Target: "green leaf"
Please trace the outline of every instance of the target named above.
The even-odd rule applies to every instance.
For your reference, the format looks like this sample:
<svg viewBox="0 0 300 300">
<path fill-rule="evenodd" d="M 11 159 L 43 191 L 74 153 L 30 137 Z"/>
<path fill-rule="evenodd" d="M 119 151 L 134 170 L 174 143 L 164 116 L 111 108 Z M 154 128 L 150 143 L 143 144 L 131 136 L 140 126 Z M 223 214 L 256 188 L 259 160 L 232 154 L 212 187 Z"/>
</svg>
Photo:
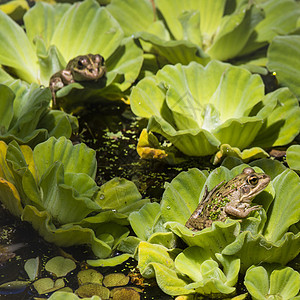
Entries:
<svg viewBox="0 0 300 300">
<path fill-rule="evenodd" d="M 15 96 L 13 92 L 6 86 L 1 84 L 0 87 L 1 98 L 0 117 L 0 131 L 1 135 L 5 134 L 8 130 L 10 124 L 13 117 L 13 104 Z"/>
<path fill-rule="evenodd" d="M 254 29 L 257 24 L 262 21 L 264 17 L 261 11 L 251 4 L 247 7 L 243 7 L 243 9 L 239 9 L 233 14 L 229 18 L 229 16 L 223 18 L 219 28 L 221 28 L 214 38 L 214 41 L 211 47 L 207 49 L 207 53 L 214 59 L 227 60 L 239 55 L 242 50 L 246 44 Z"/>
<path fill-rule="evenodd" d="M 41 278 L 39 279 L 33 283 L 34 288 L 36 289 L 39 294 L 46 294 L 62 288 L 65 286 L 63 279 L 60 278 L 55 281 L 55 282 L 50 278 Z"/>
<path fill-rule="evenodd" d="M 300 109 L 298 100 L 290 90 L 286 88 L 280 88 L 273 92 L 266 95 L 262 100 L 263 104 L 265 101 L 265 109 L 270 103 L 273 108 L 270 112 L 267 110 L 263 112 L 263 109 L 257 114 L 262 116 L 260 117 L 266 118 L 264 123 L 257 135 L 257 136 L 251 145 L 263 147 L 279 146 L 284 145 L 289 143 L 299 134 L 300 130 Z"/>
<path fill-rule="evenodd" d="M 33 44 L 38 36 L 40 39 L 41 37 L 47 48 L 50 46 L 52 37 L 56 27 L 63 16 L 69 8 L 70 4 L 65 3 L 53 5 L 43 2 L 39 2 L 27 12 L 24 17 L 24 23 L 26 28 L 26 32 L 29 40 Z M 47 21 L 45 24 L 45 19 Z"/>
<path fill-rule="evenodd" d="M 122 254 L 111 258 L 92 260 L 87 260 L 87 262 L 90 266 L 97 267 L 113 267 L 120 264 L 124 263 L 128 259 L 133 257 L 133 255 L 128 253 L 124 253 Z"/>
<path fill-rule="evenodd" d="M 282 267 L 274 265 L 266 265 L 262 266 L 253 266 L 247 270 L 244 283 L 247 288 L 253 299 L 269 299 L 274 297 L 274 299 L 278 298 L 283 299 L 295 299 L 292 297 L 295 297 L 299 291 L 300 287 L 300 274 L 289 267 Z"/>
<path fill-rule="evenodd" d="M 55 45 L 66 61 L 67 61 L 79 55 L 91 53 L 100 53 L 107 60 L 118 47 L 123 37 L 123 32 L 116 20 L 114 20 L 106 9 L 98 5 L 96 1 L 91 0 L 87 0 L 70 7 L 63 15 L 56 27 L 51 40 L 51 43 Z M 77 21 L 81 19 L 81 23 Z M 85 43 L 81 43 L 84 39 Z"/>
<path fill-rule="evenodd" d="M 32 258 L 27 260 L 24 265 L 24 268 L 30 280 L 33 281 L 36 277 L 37 279 L 39 269 L 40 261 L 39 257 L 35 257 L 37 258 Z"/>
<path fill-rule="evenodd" d="M 131 0 L 127 1 L 117 0 L 112 0 L 110 4 L 107 7 L 107 9 L 119 23 L 124 31 L 125 35 L 129 36 L 138 31 L 146 31 L 150 29 L 154 24 L 156 17 L 155 13 L 152 6 L 150 1 L 144 0 Z M 130 20 L 130 22 L 127 21 Z"/>
<path fill-rule="evenodd" d="M 209 252 L 197 246 L 187 248 L 181 253 L 176 257 L 175 262 L 176 269 L 181 273 L 185 274 L 192 279 L 193 283 L 189 284 L 186 288 L 195 288 L 195 291 L 202 294 L 208 294 L 208 295 L 216 293 L 229 294 L 235 291 L 234 285 L 236 284 L 238 278 L 239 268 L 239 261 L 236 259 L 227 259 L 227 264 L 226 268 L 228 268 L 225 273 L 220 269 L 218 263 L 210 256 Z M 235 275 L 233 281 L 232 279 L 228 286 L 227 279 L 227 274 L 230 274 L 232 271 Z M 226 260 L 223 258 L 224 264 Z"/>
<path fill-rule="evenodd" d="M 291 170 L 287 169 L 279 175 L 273 180 L 273 185 L 275 189 L 275 194 L 276 196 L 271 207 L 268 211 L 268 219 L 266 225 L 264 229 L 264 234 L 267 240 L 275 242 L 281 239 L 284 234 L 288 229 L 291 225 L 297 223 L 300 219 L 300 209 L 299 204 L 300 194 L 299 190 L 300 186 L 300 180 L 297 174 Z"/>
<path fill-rule="evenodd" d="M 162 217 L 165 222 L 170 221 L 175 221 L 180 223 L 185 224 L 189 217 L 193 212 L 198 205 L 201 191 L 204 186 L 206 179 L 207 179 L 205 174 L 199 170 L 194 168 L 186 172 L 182 172 L 177 176 L 173 179 L 171 183 L 165 183 L 165 191 L 162 197 L 161 206 L 161 211 Z"/>
<path fill-rule="evenodd" d="M 195 293 L 191 290 L 184 287 L 189 283 L 188 279 L 181 276 L 175 271 L 175 267 L 174 262 L 170 255 L 165 247 L 159 245 L 155 245 L 145 242 L 140 242 L 138 250 L 138 258 L 139 256 L 138 265 L 139 269 L 143 277 L 150 278 L 155 276 L 158 286 L 166 293 L 170 295 L 175 295 Z"/>
<path fill-rule="evenodd" d="M 228 144 L 224 144 L 220 146 L 220 150 L 216 153 L 213 160 L 213 164 L 215 165 L 219 163 L 224 157 L 234 157 L 239 158 L 242 162 L 247 162 L 254 159 L 266 157 L 269 157 L 269 154 L 259 147 L 253 147 L 249 149 L 245 149 L 244 151 L 240 151 L 240 149 L 236 147 L 232 147 Z"/>
<path fill-rule="evenodd" d="M 86 216 L 91 212 L 95 210 L 100 210 L 100 207 L 90 197 L 95 191 L 94 182 L 92 182 L 92 190 L 88 191 L 91 187 L 90 185 L 93 180 L 85 174 L 79 175 L 82 182 L 85 186 L 76 191 L 72 186 L 64 182 L 64 170 L 61 162 L 56 162 L 49 168 L 47 170 L 43 175 L 40 182 L 40 186 L 43 195 L 42 202 L 43 207 L 51 214 L 51 216 L 61 224 L 65 224 L 82 220 Z M 89 180 L 83 180 L 82 176 L 85 179 L 89 178 Z"/>
<path fill-rule="evenodd" d="M 17 75 L 22 79 L 28 82 L 35 82 L 39 83 L 38 74 L 38 66 L 33 45 L 29 41 L 23 29 L 12 20 L 11 18 L 1 11 L 0 12 L 0 25 L 2 29 L 0 35 L 0 64 L 12 68 Z"/>
<path fill-rule="evenodd" d="M 65 173 L 84 173 L 88 175 L 93 178 L 95 178 L 96 170 L 96 164 L 95 151 L 89 148 L 83 143 L 73 146 L 71 141 L 66 139 L 65 137 L 61 137 L 58 139 L 51 137 L 45 142 L 40 144 L 35 147 L 33 152 L 34 158 L 40 177 L 51 167 L 54 162 L 59 161 L 63 164 Z"/>
<path fill-rule="evenodd" d="M 295 170 L 300 171 L 300 145 L 291 145 L 287 150 L 286 155 L 286 159 L 288 164 L 290 168 Z"/>
<path fill-rule="evenodd" d="M 69 272 L 73 271 L 76 267 L 76 265 L 74 261 L 68 258 L 65 258 L 61 256 L 57 256 L 52 258 L 46 263 L 45 268 L 47 271 L 53 274 L 57 277 L 61 277 L 66 276 Z"/>
<path fill-rule="evenodd" d="M 134 183 L 123 178 L 117 177 L 107 182 L 100 187 L 100 191 L 96 200 L 97 203 L 104 209 L 114 209 L 119 211 L 123 208 L 125 208 L 130 205 L 135 203 L 141 199 L 141 196 L 137 188 Z"/>
<path fill-rule="evenodd" d="M 59 137 L 64 136 L 67 138 L 70 138 L 72 133 L 78 131 L 78 127 L 79 127 L 77 118 L 68 114 L 63 111 L 57 110 L 49 110 L 43 117 L 38 124 L 38 128 L 44 128 L 48 130 L 49 136 L 53 136 L 58 139 Z"/>
<path fill-rule="evenodd" d="M 299 78 L 300 74 L 299 72 L 300 68 L 300 64 L 299 60 L 300 56 L 300 35 L 292 35 L 290 36 L 278 36 L 274 38 L 268 50 L 268 61 L 267 65 L 268 69 L 272 72 L 276 72 L 276 76 L 278 81 L 281 85 L 289 87 L 292 92 L 299 98 L 300 97 Z"/>
<path fill-rule="evenodd" d="M 146 241 L 150 237 L 153 232 L 153 228 L 156 224 L 157 223 L 160 216 L 160 205 L 157 203 L 148 203 L 143 206 L 138 212 L 132 212 L 129 216 L 129 221 L 132 228 L 136 235 L 141 239 Z"/>
<path fill-rule="evenodd" d="M 153 77 L 143 79 L 133 89 L 130 97 L 132 110 L 138 116 L 150 118 L 147 130 L 162 134 L 180 150 L 186 155 L 201 156 L 212 154 L 216 152 L 218 146 L 222 143 L 242 149 L 247 148 L 256 137 L 263 125 L 267 115 L 259 116 L 259 111 L 253 112 L 253 107 L 259 106 L 264 95 L 264 88 L 262 80 L 257 75 L 253 75 L 244 69 L 215 61 L 211 61 L 205 68 L 195 63 L 191 63 L 187 66 L 178 65 L 172 66 L 168 65 L 164 67 Z M 296 113 L 292 109 L 298 110 L 293 102 L 287 109 L 289 114 Z M 270 121 L 276 122 L 275 112 Z M 287 140 L 284 136 L 286 132 L 278 137 Z M 287 122 L 287 128 L 292 124 Z M 240 138 L 244 136 L 248 138 Z"/>
<path fill-rule="evenodd" d="M 245 231 L 238 235 L 235 241 L 229 244 L 229 242 L 222 252 L 223 255 L 233 255 L 241 259 L 241 272 L 246 272 L 247 268 L 254 264 L 259 264 L 262 262 L 286 264 L 293 259 L 299 254 L 300 244 L 300 234 L 294 234 L 290 232 L 286 233 L 282 238 L 275 243 L 267 240 L 265 237 L 260 234 L 253 235 L 249 231 Z"/>
<path fill-rule="evenodd" d="M 89 228 L 84 228 L 78 225 L 69 224 L 65 226 L 60 228 L 56 228 L 52 222 L 50 214 L 45 211 L 41 211 L 37 210 L 34 206 L 27 205 L 24 209 L 22 216 L 22 220 L 26 221 L 31 223 L 34 229 L 38 231 L 39 233 L 46 241 L 54 243 L 59 246 L 67 247 L 75 245 L 87 244 L 91 245 L 94 254 L 100 258 L 104 258 L 108 257 L 111 253 L 111 249 L 109 245 L 102 241 L 96 238 L 95 234 L 93 230 Z"/>
<path fill-rule="evenodd" d="M 68 292 L 61 292 L 59 291 L 54 293 L 48 298 L 51 300 L 77 300 L 81 299 L 86 300 L 101 300 L 102 298 L 98 296 L 95 295 L 90 298 L 80 298 L 75 294 Z"/>
</svg>

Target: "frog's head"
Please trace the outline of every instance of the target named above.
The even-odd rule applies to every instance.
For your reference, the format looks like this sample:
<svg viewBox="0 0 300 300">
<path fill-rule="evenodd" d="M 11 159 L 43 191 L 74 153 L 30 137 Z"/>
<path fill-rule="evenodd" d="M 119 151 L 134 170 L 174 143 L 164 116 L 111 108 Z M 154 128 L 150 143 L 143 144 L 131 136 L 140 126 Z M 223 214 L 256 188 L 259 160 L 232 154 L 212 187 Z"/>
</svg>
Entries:
<svg viewBox="0 0 300 300">
<path fill-rule="evenodd" d="M 241 175 L 243 176 L 243 183 L 240 188 L 240 200 L 239 202 L 247 203 L 251 203 L 252 199 L 266 188 L 269 183 L 271 179 L 267 174 L 263 173 L 256 173 L 254 169 L 248 167 L 243 170 L 243 171 Z"/>
<path fill-rule="evenodd" d="M 90 54 L 86 55 L 81 55 L 76 57 L 69 62 L 66 67 L 66 70 L 70 70 L 72 72 L 73 78 L 76 81 L 88 81 L 92 80 L 96 81 L 105 75 L 106 71 L 105 63 L 104 59 L 101 55 L 97 54 L 96 55 Z"/>
</svg>

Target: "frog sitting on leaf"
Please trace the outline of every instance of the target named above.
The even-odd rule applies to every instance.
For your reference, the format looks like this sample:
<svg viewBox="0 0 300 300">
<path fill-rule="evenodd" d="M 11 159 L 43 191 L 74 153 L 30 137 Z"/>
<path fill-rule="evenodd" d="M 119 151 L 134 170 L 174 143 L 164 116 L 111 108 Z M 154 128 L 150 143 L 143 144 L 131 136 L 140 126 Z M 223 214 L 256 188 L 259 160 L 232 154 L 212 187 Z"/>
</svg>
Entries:
<svg viewBox="0 0 300 300">
<path fill-rule="evenodd" d="M 90 81 L 97 82 L 100 78 L 104 77 L 106 73 L 105 60 L 101 55 L 97 54 L 87 54 L 78 56 L 69 61 L 66 68 L 52 75 L 50 79 L 49 85 L 52 95 L 53 103 L 54 108 L 57 106 L 56 99 L 56 91 L 57 91 L 65 86 L 75 82 L 85 82 Z"/>
<path fill-rule="evenodd" d="M 259 205 L 251 206 L 251 203 L 254 197 L 264 190 L 270 182 L 270 176 L 264 173 L 256 173 L 253 168 L 248 167 L 243 170 L 243 172 L 224 184 L 224 181 L 220 183 L 209 192 L 206 185 L 204 195 L 198 206 L 186 223 L 185 226 L 194 231 L 198 231 L 210 226 L 213 221 L 225 221 L 228 217 L 245 218 L 253 211 L 260 210 L 261 206 Z"/>
</svg>

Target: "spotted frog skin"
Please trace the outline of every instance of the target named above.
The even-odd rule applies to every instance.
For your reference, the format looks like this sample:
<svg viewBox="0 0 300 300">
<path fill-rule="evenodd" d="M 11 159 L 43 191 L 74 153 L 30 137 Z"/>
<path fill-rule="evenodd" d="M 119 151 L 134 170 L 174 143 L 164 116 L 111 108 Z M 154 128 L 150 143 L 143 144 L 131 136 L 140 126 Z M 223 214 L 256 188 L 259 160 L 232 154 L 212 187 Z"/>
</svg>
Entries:
<svg viewBox="0 0 300 300">
<path fill-rule="evenodd" d="M 100 55 L 87 54 L 78 56 L 69 61 L 66 68 L 54 74 L 50 79 L 49 85 L 52 95 L 53 103 L 55 107 L 56 103 L 56 97 L 55 92 L 67 85 L 75 82 L 90 81 L 97 81 L 106 74 L 106 70 L 104 58 Z"/>
<path fill-rule="evenodd" d="M 223 185 L 223 181 L 215 187 L 208 193 L 207 186 L 205 188 L 205 192 L 201 201 L 196 209 L 186 223 L 185 226 L 194 231 L 199 231 L 211 225 L 213 221 L 225 221 L 228 217 L 245 218 L 253 211 L 261 209 L 261 205 L 250 206 L 253 198 L 265 189 L 270 182 L 270 178 L 267 174 L 261 173 L 256 173 L 252 168 L 248 167 L 243 170 L 244 171 Z"/>
</svg>

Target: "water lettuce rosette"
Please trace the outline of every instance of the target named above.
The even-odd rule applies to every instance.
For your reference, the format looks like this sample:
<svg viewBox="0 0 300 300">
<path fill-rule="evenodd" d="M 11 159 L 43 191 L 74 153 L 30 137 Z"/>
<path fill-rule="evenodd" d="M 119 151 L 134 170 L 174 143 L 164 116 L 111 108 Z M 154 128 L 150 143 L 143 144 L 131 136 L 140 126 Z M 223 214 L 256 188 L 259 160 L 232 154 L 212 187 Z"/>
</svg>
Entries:
<svg viewBox="0 0 300 300">
<path fill-rule="evenodd" d="M 26 144 L 32 146 L 44 141 L 51 136 L 57 137 L 64 136 L 69 138 L 73 132 L 78 129 L 78 123 L 76 118 L 59 110 L 49 110 L 49 104 L 51 100 L 51 92 L 47 89 L 41 88 L 36 84 L 27 85 L 19 80 L 9 80 L 8 85 L 0 84 L 1 103 L 0 116 L 0 140 L 4 141 L 8 143 L 14 140 L 21 144 Z"/>
<path fill-rule="evenodd" d="M 273 264 L 274 265 L 263 264 L 263 266 L 253 266 L 247 270 L 244 283 L 252 297 L 255 300 L 275 298 L 284 299 L 299 299 L 300 281 L 300 274 L 296 271 L 289 267 L 283 267 L 279 265 Z"/>
<path fill-rule="evenodd" d="M 145 203 L 134 184 L 124 179 L 116 178 L 99 187 L 94 180 L 96 173 L 96 164 L 95 151 L 82 144 L 74 145 L 64 137 L 57 139 L 51 137 L 46 142 L 38 144 L 33 151 L 26 145 L 20 146 L 14 141 L 7 145 L 0 141 L 0 200 L 11 213 L 25 221 L 30 222 L 34 228 L 48 241 L 64 247 L 81 244 L 90 244 L 95 255 L 101 258 L 108 257 L 120 242 L 124 238 L 129 234 L 129 229 L 123 225 L 129 224 L 127 218 L 129 213 L 140 208 Z"/>
<path fill-rule="evenodd" d="M 139 267 L 143 276 L 148 277 L 155 277 L 161 289 L 168 294 L 175 295 L 197 293 L 209 295 L 230 294 L 234 292 L 239 272 L 244 273 L 250 266 L 264 262 L 285 265 L 299 254 L 300 238 L 299 230 L 296 225 L 300 221 L 299 200 L 299 178 L 296 173 L 286 168 L 278 162 L 262 159 L 251 164 L 257 172 L 262 172 L 262 169 L 271 176 L 272 181 L 266 189 L 255 198 L 255 203 L 263 206 L 263 210 L 254 213 L 242 222 L 230 219 L 224 223 L 217 221 L 210 226 L 196 233 L 183 226 L 198 204 L 202 196 L 205 184 L 210 189 L 223 180 L 228 180 L 240 173 L 247 165 L 240 164 L 230 170 L 222 166 L 209 173 L 194 168 L 186 172 L 182 172 L 170 183 L 166 185 L 161 204 L 161 216 L 165 227 L 173 232 L 187 244 L 187 248 L 183 250 L 145 242 L 139 244 L 138 253 Z M 233 159 L 226 159 L 227 164 Z M 255 167 L 256 163 L 259 167 Z"/>
<path fill-rule="evenodd" d="M 131 106 L 134 113 L 139 116 L 149 119 L 147 130 L 161 134 L 186 155 L 195 156 L 202 156 L 214 154 L 222 144 L 228 144 L 241 150 L 256 146 L 265 148 L 287 144 L 299 133 L 300 119 L 300 108 L 297 100 L 287 88 L 282 88 L 265 95 L 263 80 L 257 75 L 253 75 L 246 69 L 217 61 L 211 61 L 206 67 L 194 62 L 186 66 L 179 64 L 174 66 L 168 65 L 164 67 L 154 76 L 149 76 L 140 81 L 132 90 L 131 97 Z"/>
<path fill-rule="evenodd" d="M 73 5 L 67 4 L 60 4 L 52 5 L 42 2 L 38 3 L 25 14 L 24 19 L 25 31 L 4 13 L 0 12 L 0 20 L 2 28 L 0 35 L 0 64 L 6 67 L 7 71 L 11 72 L 19 78 L 30 83 L 35 82 L 48 87 L 50 76 L 65 67 L 69 60 L 79 55 L 85 55 L 90 53 L 102 55 L 106 61 L 107 73 L 105 87 L 94 86 L 86 91 L 82 92 L 83 86 L 78 83 L 74 83 L 59 91 L 57 96 L 62 97 L 69 93 L 72 88 L 77 88 L 76 98 L 72 95 L 73 103 L 77 99 L 80 103 L 81 99 L 94 98 L 120 99 L 122 92 L 129 88 L 138 76 L 142 63 L 142 50 L 134 42 L 132 38 L 124 38 L 123 31 L 118 23 L 105 8 L 100 6 L 96 1 L 87 0 Z"/>
<path fill-rule="evenodd" d="M 279 1 L 275 0 L 248 2 L 250 1 L 238 1 L 220 0 L 214 1 L 206 0 L 202 1 L 194 0 L 184 1 L 174 0 L 171 6 L 168 0 L 157 0 L 153 6 L 146 0 L 134 0 L 128 1 L 112 0 L 108 9 L 121 25 L 126 35 L 133 35 L 142 41 L 142 45 L 147 54 L 147 59 L 158 65 L 169 63 L 174 64 L 178 63 L 187 64 L 192 61 L 196 61 L 205 65 L 210 59 L 216 59 L 226 61 L 230 59 L 235 63 L 243 64 L 247 63 L 252 70 L 266 72 L 262 67 L 266 65 L 266 47 L 276 35 L 288 33 L 296 29 L 300 11 L 297 1 L 287 0 Z M 150 54 L 155 55 L 151 58 Z"/>
</svg>

